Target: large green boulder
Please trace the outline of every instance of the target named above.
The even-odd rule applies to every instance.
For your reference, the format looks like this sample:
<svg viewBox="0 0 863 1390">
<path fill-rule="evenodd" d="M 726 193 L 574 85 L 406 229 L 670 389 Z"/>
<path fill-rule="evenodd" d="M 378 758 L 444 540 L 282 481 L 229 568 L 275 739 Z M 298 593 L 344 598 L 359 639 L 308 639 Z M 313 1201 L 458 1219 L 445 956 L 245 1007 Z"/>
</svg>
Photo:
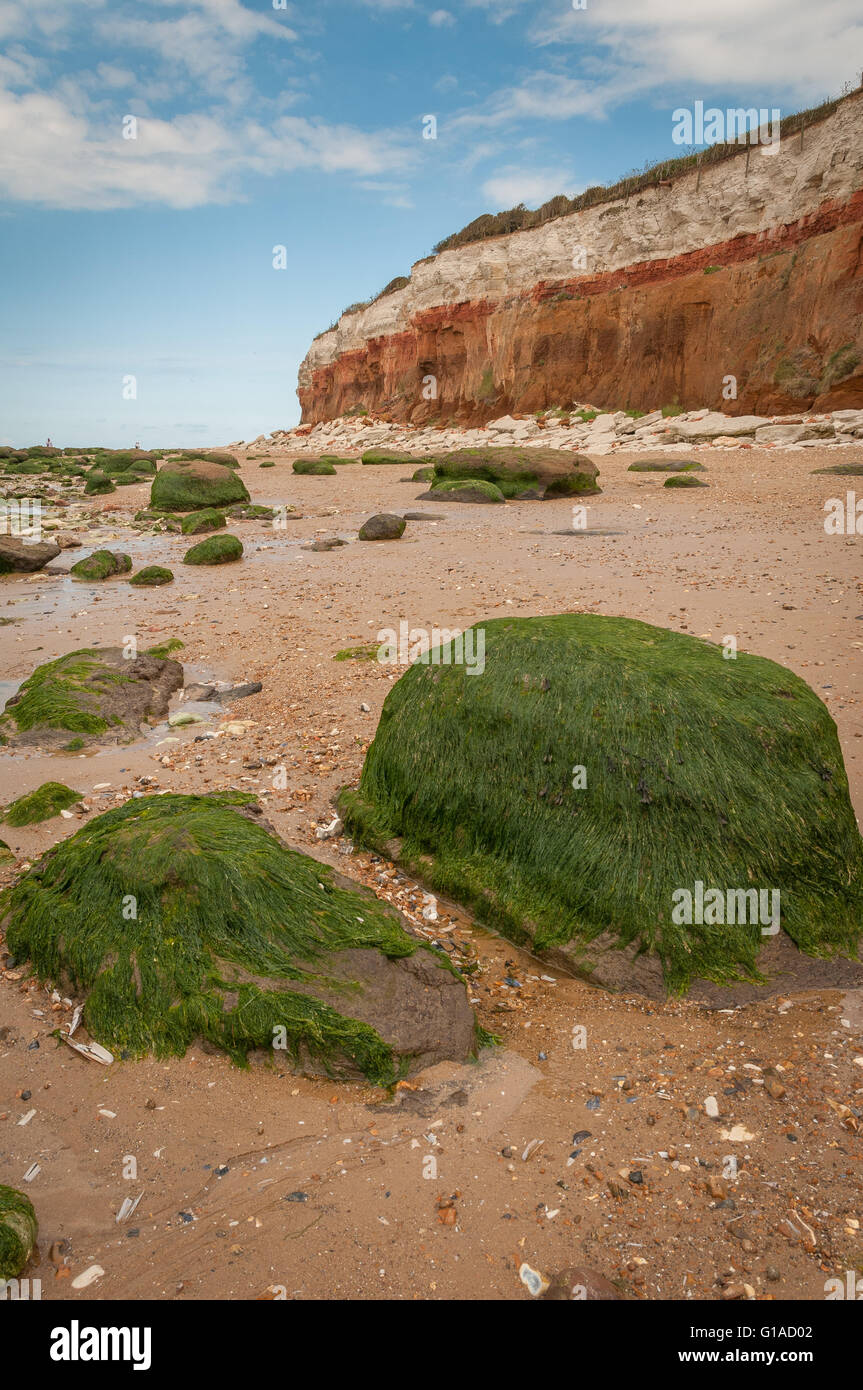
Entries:
<svg viewBox="0 0 863 1390">
<path fill-rule="evenodd" d="M 322 864 L 284 846 L 247 794 L 227 792 L 201 797 L 170 794 L 135 799 L 95 819 L 51 850 L 6 893 L 0 906 L 9 950 L 19 959 L 30 959 L 38 975 L 85 995 L 84 1021 L 94 1040 L 128 1054 L 182 1055 L 195 1038 L 204 1038 L 241 1063 L 252 1050 L 263 1049 L 278 1063 L 289 1057 L 306 1070 L 391 1084 L 408 1071 L 444 1059 L 465 1061 L 475 1044 L 474 1022 L 462 981 L 446 960 L 405 931 L 398 912 Z"/>
<path fill-rule="evenodd" d="M 479 479 L 494 484 L 506 498 L 550 498 L 598 494 L 601 490 L 597 484 L 598 468 L 588 456 L 570 451 L 533 447 L 522 448 L 497 446 L 458 450 L 432 458 L 436 479 Z"/>
<path fill-rule="evenodd" d="M 781 929 L 801 951 L 819 955 L 853 954 L 863 926 L 863 852 L 834 721 L 806 682 L 771 661 L 744 653 L 726 661 L 719 646 L 633 620 L 587 614 L 566 615 L 489 621 L 412 665 L 388 694 L 357 790 L 342 792 L 340 810 L 352 837 L 383 852 L 517 941 L 605 984 L 616 978 L 625 989 L 638 980 L 639 961 L 665 988 L 681 992 L 696 976 L 706 980 L 759 979 L 757 955 L 773 934 L 774 892 L 779 891 Z M 697 884 L 726 893 L 753 890 L 769 921 L 716 922 L 716 903 L 699 919 Z"/>
<path fill-rule="evenodd" d="M 240 477 L 231 469 L 220 464 L 200 459 L 171 459 L 161 467 L 153 480 L 149 505 L 154 509 L 172 511 L 192 511 L 250 501 L 250 496 Z"/>
<path fill-rule="evenodd" d="M 131 658 L 123 647 L 79 649 L 39 666 L 7 702 L 0 718 L 0 742 L 15 746 L 63 746 L 74 736 L 83 736 L 90 742 L 129 742 L 138 735 L 143 722 L 166 716 L 171 693 L 183 685 L 183 668 L 178 662 L 143 653 Z"/>
<path fill-rule="evenodd" d="M 21 1273 L 34 1250 L 38 1235 L 38 1223 L 32 1203 L 26 1195 L 10 1186 L 0 1185 L 0 1280 L 11 1280 Z"/>
</svg>

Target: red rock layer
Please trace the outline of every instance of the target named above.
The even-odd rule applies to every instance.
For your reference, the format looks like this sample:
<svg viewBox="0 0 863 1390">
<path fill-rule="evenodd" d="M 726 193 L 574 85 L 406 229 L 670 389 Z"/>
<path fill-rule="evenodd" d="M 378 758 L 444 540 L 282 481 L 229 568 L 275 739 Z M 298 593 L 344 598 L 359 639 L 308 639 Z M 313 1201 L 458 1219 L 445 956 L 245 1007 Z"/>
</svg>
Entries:
<svg viewBox="0 0 863 1390">
<path fill-rule="evenodd" d="M 299 391 L 304 424 L 333 418 L 356 406 L 419 424 L 437 419 L 475 425 L 513 411 L 524 412 L 586 400 L 600 407 L 650 409 L 675 402 L 688 409 L 706 406 L 737 414 L 794 413 L 802 408 L 833 409 L 863 406 L 863 190 L 842 205 L 824 202 L 817 212 L 766 232 L 745 235 L 669 259 L 643 261 L 614 272 L 537 285 L 503 300 L 452 303 L 415 313 L 406 331 L 372 340 L 315 371 L 309 386 Z M 437 399 L 423 398 L 423 378 L 433 375 L 437 382 Z M 722 396 L 723 379 L 736 377 L 737 400 Z"/>
</svg>

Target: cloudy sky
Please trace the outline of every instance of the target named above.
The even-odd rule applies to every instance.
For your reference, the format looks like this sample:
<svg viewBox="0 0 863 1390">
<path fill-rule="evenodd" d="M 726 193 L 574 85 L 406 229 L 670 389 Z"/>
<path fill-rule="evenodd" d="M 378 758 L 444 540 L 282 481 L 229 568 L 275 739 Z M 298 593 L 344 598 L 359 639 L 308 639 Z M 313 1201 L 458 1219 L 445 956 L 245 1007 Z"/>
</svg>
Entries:
<svg viewBox="0 0 863 1390">
<path fill-rule="evenodd" d="M 609 182 L 647 161 L 682 152 L 671 141 L 672 111 L 700 99 L 712 105 L 800 109 L 858 83 L 863 62 L 863 10 L 852 0 L 585 0 L 583 10 L 566 0 L 328 0 L 0 0 L 0 262 L 3 272 L 0 360 L 0 442 L 82 444 L 214 444 L 297 423 L 296 372 L 311 339 L 350 302 L 367 298 L 477 214 Z M 284 269 L 272 265 L 277 245 L 286 247 Z M 423 138 L 434 115 L 437 139 Z"/>
</svg>

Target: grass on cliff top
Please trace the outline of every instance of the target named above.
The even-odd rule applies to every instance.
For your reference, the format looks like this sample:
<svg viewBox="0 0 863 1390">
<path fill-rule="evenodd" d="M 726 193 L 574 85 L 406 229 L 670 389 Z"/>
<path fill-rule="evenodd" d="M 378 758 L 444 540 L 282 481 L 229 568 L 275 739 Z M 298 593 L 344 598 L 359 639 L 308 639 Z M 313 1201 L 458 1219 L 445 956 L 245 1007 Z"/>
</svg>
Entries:
<svg viewBox="0 0 863 1390">
<path fill-rule="evenodd" d="M 39 666 L 21 686 L 15 703 L 8 702 L 5 711 L 0 717 L 0 737 L 4 730 L 28 731 L 39 726 L 95 735 L 109 729 L 109 721 L 93 710 L 81 707 L 80 698 L 82 693 L 98 695 L 100 683 L 121 683 L 129 678 L 102 662 L 99 651 L 92 649 L 80 649 Z"/>
<path fill-rule="evenodd" d="M 204 1037 L 241 1063 L 251 1049 L 272 1047 L 275 1028 L 284 1027 L 293 1057 L 304 1048 L 325 1064 L 335 1052 L 345 1052 L 370 1080 L 386 1085 L 398 1078 L 391 1049 L 371 1027 L 348 1016 L 354 987 L 327 975 L 328 955 L 351 948 L 373 948 L 392 958 L 410 956 L 419 945 L 404 932 L 393 910 L 364 895 L 335 886 L 330 869 L 288 848 L 240 810 L 255 798 L 242 793 L 228 792 L 199 797 L 171 794 L 136 799 L 97 818 L 51 850 L 0 899 L 0 908 L 8 913 L 7 942 L 17 958 L 31 960 L 40 979 L 65 982 L 87 995 L 83 1014 L 90 1034 L 104 1045 L 136 1055 L 182 1055 L 194 1038 Z M 318 982 L 344 993 L 346 1014 L 289 988 L 292 982 Z"/>
<path fill-rule="evenodd" d="M 33 1252 L 38 1236 L 38 1223 L 32 1203 L 26 1195 L 10 1186 L 0 1185 L 0 1280 L 9 1280 L 18 1277 Z"/>
<path fill-rule="evenodd" d="M 708 887 L 780 889 L 782 926 L 801 949 L 814 954 L 854 953 L 863 922 L 863 844 L 856 824 L 836 730 L 826 707 L 801 679 L 770 661 L 744 653 L 726 662 L 719 648 L 693 638 L 622 618 L 572 614 L 546 618 L 500 619 L 485 623 L 485 670 L 470 675 L 463 664 L 414 664 L 389 692 L 357 792 L 343 791 L 339 808 L 354 838 L 391 856 L 513 939 L 544 949 L 569 940 L 587 942 L 607 930 L 660 956 L 669 989 L 684 990 L 691 978 L 757 978 L 756 958 L 763 942 L 758 925 L 679 925 L 672 923 L 673 892 L 701 881 Z M 574 767 L 586 767 L 587 785 L 575 789 Z"/>
<path fill-rule="evenodd" d="M 58 782 L 47 782 L 32 792 L 14 800 L 0 814 L 0 820 L 13 827 L 20 827 L 40 822 L 57 816 L 61 810 L 66 809 L 81 799 L 81 794 Z"/>
</svg>

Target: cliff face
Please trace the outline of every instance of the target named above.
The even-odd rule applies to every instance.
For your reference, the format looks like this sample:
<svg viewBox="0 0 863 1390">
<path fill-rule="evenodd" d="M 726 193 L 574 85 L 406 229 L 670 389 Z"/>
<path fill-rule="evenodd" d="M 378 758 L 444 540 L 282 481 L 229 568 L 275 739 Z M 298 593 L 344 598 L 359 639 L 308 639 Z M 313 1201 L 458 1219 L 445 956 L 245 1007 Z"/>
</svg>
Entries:
<svg viewBox="0 0 863 1390">
<path fill-rule="evenodd" d="M 828 118 L 772 147 L 764 146 L 626 199 L 595 206 L 532 229 L 466 245 L 416 264 L 407 286 L 340 320 L 337 328 L 315 340 L 300 369 L 298 390 L 304 423 L 331 419 L 358 405 L 402 421 L 454 420 L 474 424 L 503 415 L 586 401 L 601 407 L 650 409 L 666 403 L 762 414 L 863 406 L 863 94 L 853 94 Z M 724 378 L 736 377 L 737 399 L 722 394 Z"/>
</svg>

